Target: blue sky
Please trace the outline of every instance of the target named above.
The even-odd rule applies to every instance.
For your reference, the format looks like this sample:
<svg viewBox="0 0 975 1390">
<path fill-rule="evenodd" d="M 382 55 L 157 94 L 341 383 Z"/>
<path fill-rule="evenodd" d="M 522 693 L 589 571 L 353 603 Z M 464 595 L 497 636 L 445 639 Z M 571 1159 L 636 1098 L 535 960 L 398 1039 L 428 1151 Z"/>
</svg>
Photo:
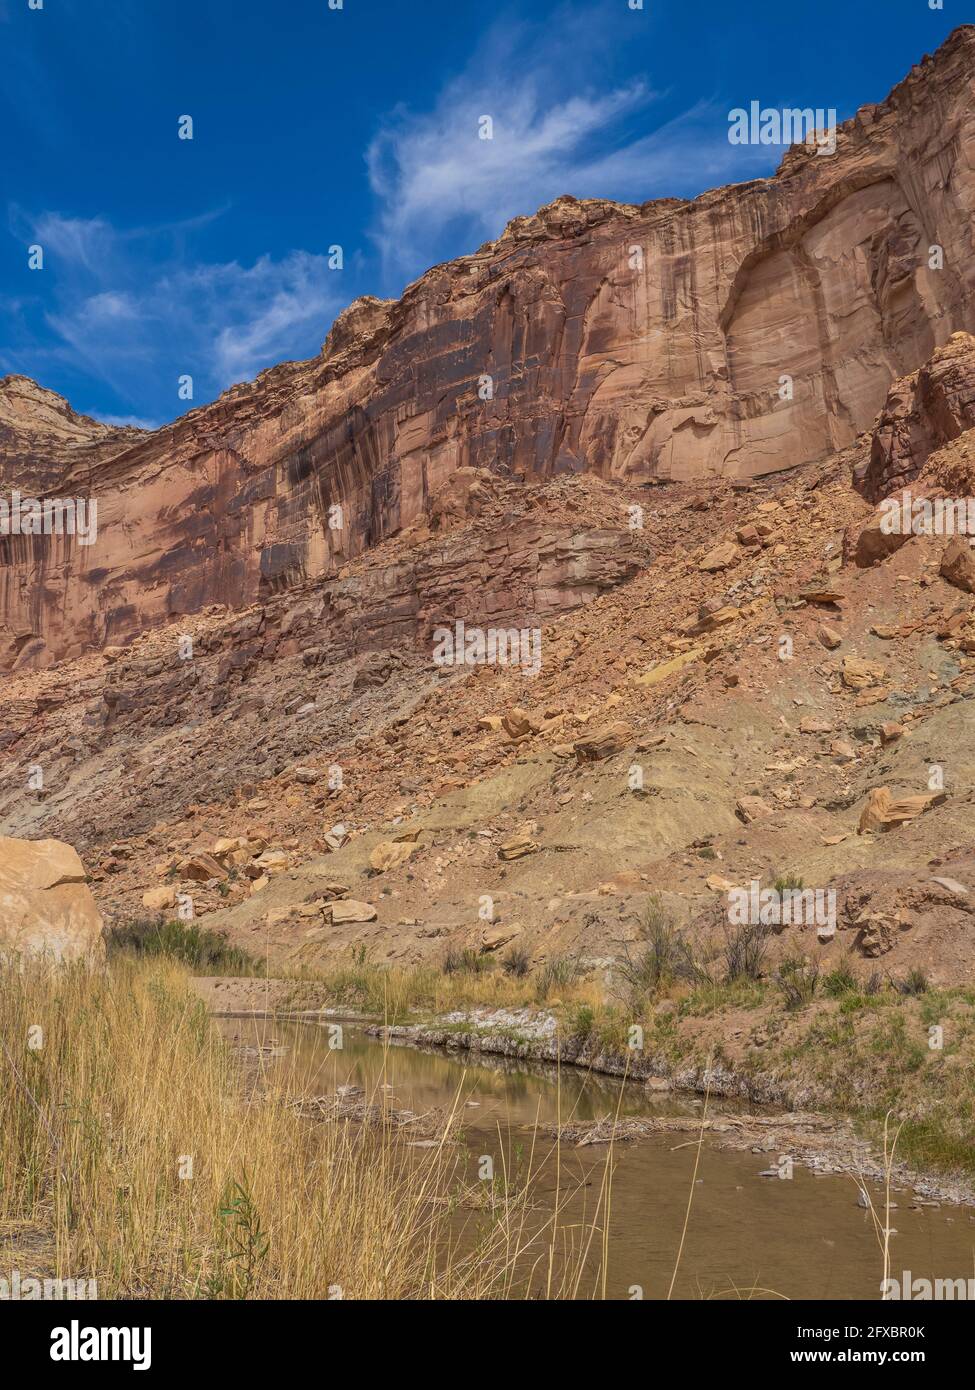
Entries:
<svg viewBox="0 0 975 1390">
<path fill-rule="evenodd" d="M 111 421 L 159 424 L 189 408 L 177 398 L 177 378 L 192 373 L 195 405 L 276 362 L 317 353 L 335 314 L 359 294 L 394 295 L 431 264 L 467 252 L 561 192 L 636 201 L 697 191 L 774 172 L 782 151 L 728 143 L 728 111 L 749 104 L 836 107 L 841 121 L 866 102 L 881 100 L 916 60 L 972 15 L 956 0 L 932 11 L 927 0 L 819 0 L 813 5 L 674 0 L 592 0 L 492 3 L 464 0 L 325 0 L 46 0 L 38 11 L 25 0 L 0 0 L 0 373 L 21 372 L 66 395 L 77 409 Z M 477 139 L 477 121 L 488 113 L 494 120 L 494 140 Z M 30 245 L 44 246 L 44 270 L 28 269 Z M 192 115 L 194 140 L 178 139 L 178 120 Z M 343 269 L 329 269 L 329 247 L 342 246 Z"/>
</svg>

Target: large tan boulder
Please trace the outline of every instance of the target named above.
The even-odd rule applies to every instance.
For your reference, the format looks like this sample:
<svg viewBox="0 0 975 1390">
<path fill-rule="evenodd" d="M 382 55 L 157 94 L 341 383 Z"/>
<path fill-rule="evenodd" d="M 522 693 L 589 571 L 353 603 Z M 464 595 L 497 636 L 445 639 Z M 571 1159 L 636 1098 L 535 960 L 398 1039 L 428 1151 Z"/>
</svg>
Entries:
<svg viewBox="0 0 975 1390">
<path fill-rule="evenodd" d="M 850 689 L 860 691 L 877 685 L 886 678 L 886 669 L 882 664 L 851 656 L 843 659 L 841 670 L 841 678 L 844 685 Z"/>
<path fill-rule="evenodd" d="M 417 847 L 415 843 L 404 841 L 384 841 L 375 846 L 370 855 L 370 866 L 375 873 L 379 874 L 396 869 L 407 862 Z"/>
<path fill-rule="evenodd" d="M 104 959 L 103 922 L 87 883 L 86 873 L 78 854 L 70 845 L 54 840 L 29 841 L 0 837 L 0 958 L 15 954 L 50 958 L 59 961 L 85 959 L 94 963 Z"/>
<path fill-rule="evenodd" d="M 574 741 L 573 747 L 577 760 L 581 763 L 601 760 L 617 753 L 623 748 L 629 735 L 628 726 L 620 720 L 599 730 L 582 736 Z"/>
<path fill-rule="evenodd" d="M 947 798 L 947 793 L 943 791 L 902 797 L 895 800 L 887 786 L 871 789 L 859 820 L 857 833 L 886 832 L 914 819 L 928 810 L 943 803 Z"/>
</svg>

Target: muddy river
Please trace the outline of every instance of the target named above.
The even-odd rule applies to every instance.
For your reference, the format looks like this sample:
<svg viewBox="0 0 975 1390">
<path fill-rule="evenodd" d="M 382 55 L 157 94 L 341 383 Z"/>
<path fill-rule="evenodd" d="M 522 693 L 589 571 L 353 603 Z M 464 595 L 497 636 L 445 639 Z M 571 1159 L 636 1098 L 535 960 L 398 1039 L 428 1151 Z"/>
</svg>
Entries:
<svg viewBox="0 0 975 1390">
<path fill-rule="evenodd" d="M 780 1158 L 777 1153 L 716 1150 L 705 1136 L 695 1174 L 698 1145 L 689 1133 L 664 1133 L 613 1146 L 605 1289 L 606 1297 L 660 1299 L 668 1295 L 692 1187 L 693 1197 L 673 1296 L 681 1298 L 781 1297 L 819 1299 L 879 1299 L 882 1259 L 872 1214 L 860 1204 L 859 1186 L 853 1175 L 818 1175 L 796 1164 L 789 1178 L 759 1176 Z M 419 1112 L 458 1105 L 462 1112 L 460 1133 L 472 1156 L 472 1172 L 482 1155 L 519 1155 L 530 1150 L 534 1123 L 594 1121 L 607 1116 L 700 1116 L 704 1100 L 684 1095 L 648 1093 L 642 1086 L 582 1072 L 465 1053 L 446 1053 L 402 1044 L 385 1047 L 356 1023 L 342 1023 L 342 1050 L 330 1049 L 326 1027 L 316 1024 L 222 1019 L 221 1031 L 240 1045 L 273 1047 L 268 1065 L 286 1067 L 292 1083 L 311 1096 L 333 1094 L 339 1086 L 360 1086 L 370 1099 L 384 1094 L 395 1108 Z M 906 1269 L 916 1278 L 971 1278 L 975 1273 L 975 1209 L 920 1204 L 910 1191 L 896 1191 L 891 1216 L 891 1272 L 898 1280 Z M 608 1147 L 561 1144 L 558 1155 L 560 1183 L 576 1186 L 572 1215 L 583 1223 L 596 1209 L 608 1159 Z M 555 1193 L 555 1145 L 550 1141 L 535 1146 L 541 1154 L 533 1197 L 542 1204 Z M 711 1103 L 709 1115 L 735 1113 L 727 1102 Z M 883 1197 L 876 1185 L 867 1184 L 881 1213 Z"/>
</svg>

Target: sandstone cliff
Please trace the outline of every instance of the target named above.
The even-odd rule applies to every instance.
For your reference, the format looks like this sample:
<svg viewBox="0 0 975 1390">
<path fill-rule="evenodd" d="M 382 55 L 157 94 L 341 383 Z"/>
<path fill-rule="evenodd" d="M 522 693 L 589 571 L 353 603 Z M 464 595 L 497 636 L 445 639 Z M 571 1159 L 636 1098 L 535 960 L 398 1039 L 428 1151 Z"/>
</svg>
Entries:
<svg viewBox="0 0 975 1390">
<path fill-rule="evenodd" d="M 517 481 L 582 470 L 625 481 L 767 474 L 834 453 L 872 423 L 893 380 L 913 371 L 956 330 L 975 330 L 975 102 L 975 27 L 962 27 L 879 105 L 864 107 L 839 131 L 835 155 L 793 148 L 774 177 L 709 192 L 692 201 L 660 200 L 637 206 L 562 197 L 471 255 L 430 270 L 396 301 L 359 300 L 340 316 L 316 360 L 277 367 L 146 438 L 93 436 L 52 452 L 18 445 L 0 468 L 5 488 L 25 479 L 66 496 L 95 496 L 99 504 L 97 544 L 83 549 L 69 536 L 0 539 L 0 667 L 42 666 L 220 602 L 236 608 L 340 568 L 347 559 L 421 519 L 460 467 L 475 467 Z M 780 399 L 780 381 L 791 379 L 792 399 Z M 940 247 L 944 264 L 932 269 L 932 247 Z"/>
</svg>

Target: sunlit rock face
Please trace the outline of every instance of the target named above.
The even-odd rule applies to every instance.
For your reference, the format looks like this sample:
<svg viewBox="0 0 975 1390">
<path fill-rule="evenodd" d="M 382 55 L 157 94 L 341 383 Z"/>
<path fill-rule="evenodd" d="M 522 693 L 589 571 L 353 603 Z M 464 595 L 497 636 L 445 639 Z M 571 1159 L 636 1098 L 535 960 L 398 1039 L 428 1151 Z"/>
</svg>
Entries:
<svg viewBox="0 0 975 1390">
<path fill-rule="evenodd" d="M 95 965 L 105 959 L 102 919 L 87 883 L 86 873 L 78 854 L 71 846 L 53 839 L 34 841 L 0 837 L 0 963 L 9 964 L 18 957 L 32 957 L 58 963 L 79 960 Z"/>
<path fill-rule="evenodd" d="M 430 270 L 396 301 L 358 300 L 337 321 L 317 359 L 281 365 L 150 435 L 97 426 L 21 377 L 0 382 L 0 496 L 16 487 L 97 500 L 97 539 L 82 545 L 76 535 L 13 535 L 0 539 L 0 669 L 44 665 L 94 646 L 123 643 L 139 631 L 217 602 L 235 607 L 340 569 L 343 561 L 420 519 L 457 469 L 472 467 L 527 481 L 587 469 L 605 478 L 751 477 L 828 456 L 871 426 L 893 381 L 916 370 L 955 330 L 975 331 L 975 28 L 964 27 L 914 69 L 883 104 L 865 107 L 838 131 L 835 154 L 789 150 L 776 176 L 709 192 L 692 201 L 662 200 L 636 206 L 566 197 L 514 223 L 474 254 Z"/>
</svg>

